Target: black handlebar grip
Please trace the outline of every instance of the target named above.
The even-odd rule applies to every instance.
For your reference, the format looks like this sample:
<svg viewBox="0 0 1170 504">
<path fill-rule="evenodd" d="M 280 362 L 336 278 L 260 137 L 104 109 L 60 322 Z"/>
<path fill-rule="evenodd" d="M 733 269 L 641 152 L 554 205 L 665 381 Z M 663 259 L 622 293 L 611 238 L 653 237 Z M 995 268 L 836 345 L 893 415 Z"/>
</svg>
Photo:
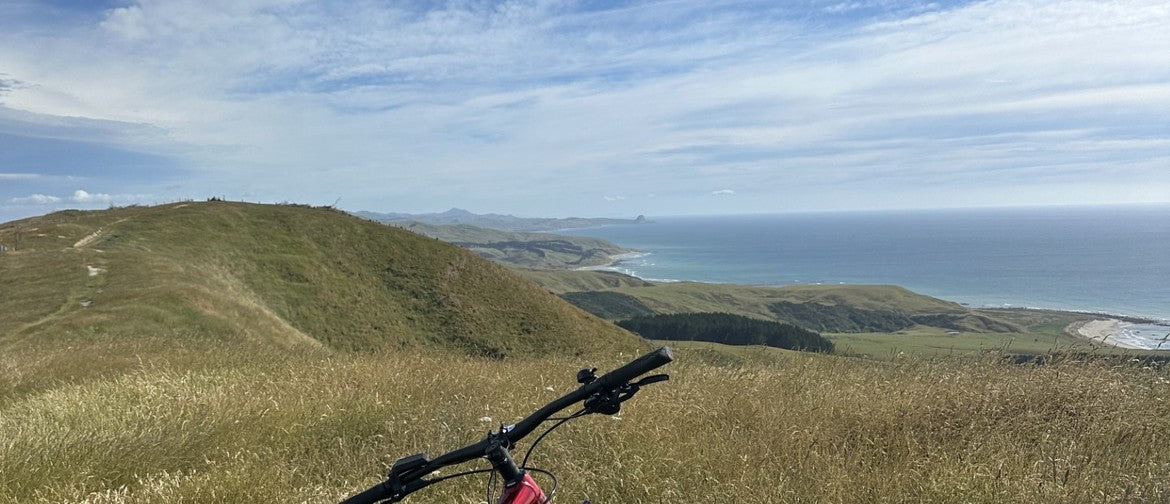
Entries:
<svg viewBox="0 0 1170 504">
<path fill-rule="evenodd" d="M 656 368 L 673 361 L 673 355 L 670 348 L 665 346 L 639 357 L 631 362 L 600 377 L 597 381 L 602 388 L 611 388 L 623 385 L 631 380 Z"/>
<path fill-rule="evenodd" d="M 375 504 L 390 497 L 391 490 L 385 482 L 380 482 L 372 487 L 341 502 L 341 504 Z"/>
</svg>

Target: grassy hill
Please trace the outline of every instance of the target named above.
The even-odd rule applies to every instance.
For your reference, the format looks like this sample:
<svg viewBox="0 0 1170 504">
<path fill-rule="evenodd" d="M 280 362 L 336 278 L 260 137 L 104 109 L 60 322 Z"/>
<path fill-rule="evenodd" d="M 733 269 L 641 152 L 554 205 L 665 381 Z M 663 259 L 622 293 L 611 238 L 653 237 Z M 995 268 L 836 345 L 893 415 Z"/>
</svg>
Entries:
<svg viewBox="0 0 1170 504">
<path fill-rule="evenodd" d="M 633 251 L 601 239 L 584 237 L 574 237 L 543 233 L 532 233 L 496 230 L 464 224 L 452 225 L 438 225 L 412 221 L 391 221 L 387 224 L 399 227 L 471 250 L 482 257 L 515 266 L 536 269 L 568 269 L 604 265 L 613 261 L 612 256 Z"/>
<path fill-rule="evenodd" d="M 885 358 L 903 352 L 926 355 L 987 351 L 992 349 L 1029 354 L 1059 351 L 1129 352 L 1094 344 L 1067 332 L 1070 324 L 1095 318 L 1090 314 L 1034 310 L 995 310 L 977 309 L 915 293 L 902 287 L 881 285 L 794 285 L 781 288 L 692 282 L 652 283 L 613 272 L 577 271 L 522 271 L 524 276 L 599 317 L 614 320 L 657 314 L 721 312 L 790 323 L 819 332 L 833 340 L 839 350 L 860 355 Z"/>
<path fill-rule="evenodd" d="M 619 326 L 649 339 L 671 341 L 701 341 L 732 345 L 762 345 L 775 348 L 830 353 L 834 351 L 834 344 L 819 334 L 790 324 L 723 313 L 688 313 L 645 316 L 636 317 L 617 322 Z"/>
<path fill-rule="evenodd" d="M 525 272 L 525 277 L 558 294 L 573 292 L 606 290 L 635 296 L 661 313 L 728 311 L 771 318 L 775 315 L 769 306 L 777 302 L 802 303 L 813 302 L 824 305 L 842 305 L 864 310 L 906 313 L 939 313 L 962 314 L 972 311 L 959 304 L 918 294 L 901 287 L 885 285 L 792 285 L 778 288 L 732 284 L 689 282 L 652 283 L 630 276 L 608 271 L 565 271 Z"/>
<path fill-rule="evenodd" d="M 639 278 L 616 272 L 601 270 L 584 270 L 568 271 L 520 269 L 518 271 L 522 276 L 555 293 L 562 294 L 573 292 L 599 291 L 621 287 L 649 287 L 655 284 Z"/>
<path fill-rule="evenodd" d="M 328 209 L 221 202 L 203 202 L 85 212 L 67 211 L 0 225 L 0 242 L 21 245 L 0 255 L 0 352 L 6 360 L 52 348 L 92 348 L 114 367 L 133 364 L 127 348 L 158 347 L 245 345 L 249 348 L 312 351 L 400 349 L 447 349 L 477 355 L 578 354 L 639 349 L 645 344 L 619 328 L 590 316 L 506 269 L 458 247 Z"/>
<path fill-rule="evenodd" d="M 424 451 L 434 455 L 479 439 L 497 422 L 512 422 L 575 386 L 574 375 L 583 366 L 608 370 L 629 361 L 646 344 L 467 250 L 325 209 L 210 202 L 57 214 L 0 225 L 0 241 L 16 248 L 0 255 L 0 504 L 52 503 L 121 504 L 252 502 L 335 502 L 378 481 L 395 458 Z M 677 341 L 676 361 L 664 369 L 673 379 L 644 389 L 614 416 L 593 416 L 570 422 L 543 441 L 532 462 L 560 476 L 559 499 L 608 503 L 730 501 L 746 503 L 1003 502 L 1164 502 L 1170 499 L 1170 370 L 1155 363 L 1076 357 L 1018 366 L 999 355 L 960 358 L 871 360 L 752 347 Z M 817 289 L 756 298 L 730 289 L 677 286 L 645 299 L 666 306 L 738 303 L 742 311 L 765 310 L 777 300 L 826 299 Z M 482 502 L 484 479 L 472 476 L 428 488 L 408 502 Z M 881 288 L 836 294 L 866 310 L 886 302 L 938 304 Z M 1061 325 L 1060 314 L 1004 313 L 1017 324 Z M 613 293 L 637 289 L 611 275 L 590 281 L 576 276 L 566 282 L 616 282 Z"/>
<path fill-rule="evenodd" d="M 897 286 L 871 285 L 799 285 L 779 288 L 692 282 L 679 282 L 652 284 L 630 277 L 625 281 L 619 279 L 622 275 L 610 272 L 549 272 L 538 275 L 526 274 L 528 278 L 554 291 L 571 298 L 583 291 L 601 291 L 632 297 L 656 313 L 725 312 L 760 318 L 774 318 L 820 330 L 839 331 L 867 315 L 874 317 L 898 317 L 906 322 L 907 326 L 916 324 L 910 317 L 917 317 L 926 322 L 953 321 L 968 317 L 973 320 L 982 316 L 959 304 L 921 295 Z M 983 326 L 991 326 L 989 330 L 1004 332 L 1019 330 L 1008 322 L 986 322 Z"/>
</svg>

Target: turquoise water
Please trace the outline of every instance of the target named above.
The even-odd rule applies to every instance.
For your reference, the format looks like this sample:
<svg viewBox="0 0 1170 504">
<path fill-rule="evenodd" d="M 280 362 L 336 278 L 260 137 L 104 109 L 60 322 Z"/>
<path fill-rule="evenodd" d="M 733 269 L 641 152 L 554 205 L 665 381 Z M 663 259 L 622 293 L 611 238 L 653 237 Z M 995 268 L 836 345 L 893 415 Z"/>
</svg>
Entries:
<svg viewBox="0 0 1170 504">
<path fill-rule="evenodd" d="M 828 213 L 698 217 L 655 217 L 647 224 L 567 230 L 560 233 L 601 238 L 648 253 L 616 264 L 615 269 L 651 280 L 684 280 L 762 285 L 821 284 L 896 284 L 917 292 L 978 307 L 1032 307 L 1109 313 L 1170 321 L 1170 205 L 1149 206 L 1079 207 Z M 1152 337 L 1156 330 L 1143 331 Z"/>
</svg>

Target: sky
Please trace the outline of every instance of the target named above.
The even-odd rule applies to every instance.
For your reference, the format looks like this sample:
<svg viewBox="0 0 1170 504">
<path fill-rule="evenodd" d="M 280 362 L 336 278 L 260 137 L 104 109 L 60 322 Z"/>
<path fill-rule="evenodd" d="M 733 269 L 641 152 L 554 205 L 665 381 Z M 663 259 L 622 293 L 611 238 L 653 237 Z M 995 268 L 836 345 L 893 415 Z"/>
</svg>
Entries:
<svg viewBox="0 0 1170 504">
<path fill-rule="evenodd" d="M 713 1 L 573 1 L 7 0 L 0 2 L 0 222 L 67 208 L 95 208 L 209 198 L 332 205 L 349 210 L 432 212 L 454 207 L 525 216 L 609 216 L 760 213 L 799 211 L 1170 202 L 1170 5 L 1163 0 L 930 2 L 885 0 Z"/>
</svg>

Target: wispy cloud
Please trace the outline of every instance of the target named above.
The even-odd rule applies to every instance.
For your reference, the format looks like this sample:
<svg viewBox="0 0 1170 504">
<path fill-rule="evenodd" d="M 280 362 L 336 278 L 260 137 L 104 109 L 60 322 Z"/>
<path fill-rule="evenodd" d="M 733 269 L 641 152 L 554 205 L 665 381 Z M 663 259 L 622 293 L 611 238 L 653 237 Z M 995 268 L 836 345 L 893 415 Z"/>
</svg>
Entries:
<svg viewBox="0 0 1170 504">
<path fill-rule="evenodd" d="M 0 180 L 9 180 L 13 181 L 18 180 L 32 180 L 37 179 L 43 177 L 39 174 L 31 173 L 0 173 Z"/>
<path fill-rule="evenodd" d="M 102 204 L 115 203 L 141 203 L 150 201 L 155 198 L 148 194 L 119 194 L 93 193 L 80 189 L 74 191 L 69 201 L 82 204 L 89 204 L 98 203 Z"/>
<path fill-rule="evenodd" d="M 550 0 L 491 3 L 347 3 L 271 0 L 217 3 L 143 0 L 85 14 L 85 20 L 39 30 L 0 23 L 0 148 L 5 172 L 84 176 L 96 195 L 163 193 L 180 182 L 187 196 L 253 193 L 270 200 L 344 201 L 360 209 L 431 210 L 459 205 L 531 215 L 589 213 L 600 197 L 611 212 L 667 213 L 685 210 L 712 187 L 752 188 L 731 198 L 709 198 L 714 211 L 767 211 L 782 198 L 788 207 L 889 206 L 909 199 L 921 205 L 1102 202 L 1094 183 L 1125 188 L 1111 198 L 1170 199 L 1166 121 L 1170 111 L 1170 11 L 1159 1 L 1013 0 L 936 5 L 929 2 L 770 2 L 677 0 L 592 9 Z M 0 199 L 34 193 L 67 194 L 73 187 L 7 178 Z M 68 146 L 102 149 L 102 164 L 49 156 Z M 611 191 L 618 183 L 627 194 L 655 193 L 658 197 L 619 200 Z M 1016 201 L 1003 201 L 995 189 L 1011 188 Z"/>
<path fill-rule="evenodd" d="M 4 74 L 0 74 L 0 94 L 4 93 L 6 90 L 11 89 L 18 85 L 18 82 L 7 78 L 5 78 Z"/>
<path fill-rule="evenodd" d="M 41 194 L 33 194 L 28 196 L 12 198 L 10 201 L 15 204 L 22 205 L 38 205 L 53 204 L 62 201 L 61 198 L 53 196 Z"/>
<path fill-rule="evenodd" d="M 124 204 L 149 202 L 156 198 L 147 194 L 120 194 L 92 193 L 85 190 L 77 189 L 69 196 L 65 197 L 35 193 L 27 196 L 10 198 L 8 202 L 18 205 L 53 205 L 61 203 L 69 203 L 78 204 L 85 207 L 91 207 L 97 204 Z"/>
</svg>

